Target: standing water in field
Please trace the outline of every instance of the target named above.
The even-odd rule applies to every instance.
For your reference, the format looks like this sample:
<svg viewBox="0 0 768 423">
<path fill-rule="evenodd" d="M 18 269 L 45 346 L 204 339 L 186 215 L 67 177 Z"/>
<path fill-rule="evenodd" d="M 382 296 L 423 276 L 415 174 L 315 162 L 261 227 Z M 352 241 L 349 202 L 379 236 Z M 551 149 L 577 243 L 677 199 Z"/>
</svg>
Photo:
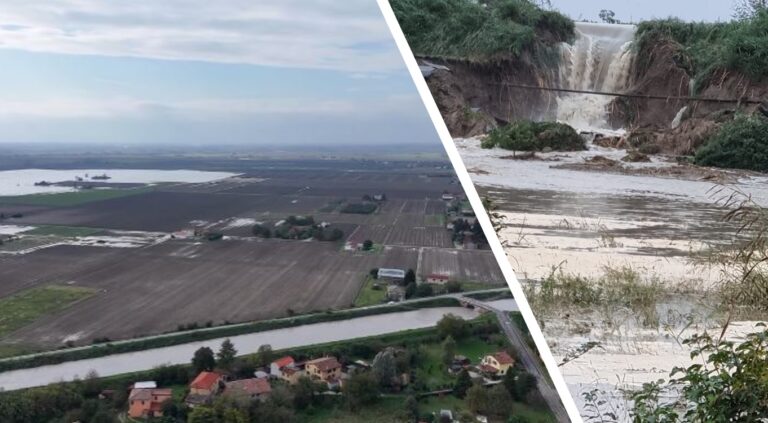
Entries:
<svg viewBox="0 0 768 423">
<path fill-rule="evenodd" d="M 561 49 L 562 59 L 560 70 L 560 87 L 573 90 L 615 92 L 623 90 L 628 84 L 633 54 L 631 48 L 636 26 L 628 25 L 582 23 L 576 23 L 576 40 L 573 45 L 563 44 Z M 558 99 L 557 120 L 570 125 L 578 130 L 587 131 L 605 131 L 611 129 L 608 120 L 608 106 L 614 97 L 588 94 L 562 93 Z"/>
</svg>

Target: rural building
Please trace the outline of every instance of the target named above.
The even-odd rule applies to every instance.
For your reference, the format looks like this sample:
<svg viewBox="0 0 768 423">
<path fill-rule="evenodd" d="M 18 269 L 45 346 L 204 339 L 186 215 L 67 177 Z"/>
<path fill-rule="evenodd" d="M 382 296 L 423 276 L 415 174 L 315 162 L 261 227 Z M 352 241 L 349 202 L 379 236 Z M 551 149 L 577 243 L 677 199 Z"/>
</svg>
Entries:
<svg viewBox="0 0 768 423">
<path fill-rule="evenodd" d="M 365 234 L 358 226 L 353 232 L 346 241 L 344 249 L 348 251 L 355 251 L 363 249 L 363 244 L 366 239 Z"/>
<path fill-rule="evenodd" d="M 514 359 L 506 352 L 502 351 L 487 355 L 481 360 L 481 370 L 485 371 L 491 369 L 496 370 L 493 373 L 500 375 L 505 375 L 510 368 L 514 366 Z"/>
<path fill-rule="evenodd" d="M 212 401 L 213 397 L 219 393 L 225 381 L 220 373 L 203 371 L 190 383 L 190 391 L 185 401 L 191 408 L 198 405 L 208 404 Z"/>
<path fill-rule="evenodd" d="M 267 399 L 271 392 L 271 387 L 267 379 L 249 378 L 226 383 L 224 392 L 224 396 L 240 401 L 244 403 L 248 403 L 253 400 L 259 400 L 263 401 Z"/>
<path fill-rule="evenodd" d="M 291 385 L 297 384 L 300 378 L 306 375 L 305 371 L 301 370 L 302 369 L 289 367 L 284 369 L 283 370 L 280 379 L 286 382 Z"/>
<path fill-rule="evenodd" d="M 384 268 L 378 268 L 377 278 L 379 279 L 395 281 L 402 281 L 405 277 L 406 272 L 402 269 Z"/>
<path fill-rule="evenodd" d="M 455 198 L 453 194 L 446 192 L 445 191 L 442 195 L 442 199 L 445 201 L 451 201 Z"/>
<path fill-rule="evenodd" d="M 330 357 L 325 357 L 316 359 L 306 362 L 306 371 L 309 376 L 327 382 L 339 380 L 341 376 L 341 365 L 335 357 L 328 356 Z"/>
<path fill-rule="evenodd" d="M 128 415 L 132 418 L 140 418 L 163 417 L 162 406 L 164 402 L 172 399 L 172 389 L 159 389 L 155 387 L 147 388 L 139 387 L 138 389 L 135 384 L 134 387 L 130 392 L 129 397 L 129 406 Z"/>
<path fill-rule="evenodd" d="M 443 285 L 449 282 L 450 281 L 450 277 L 446 275 L 440 274 L 431 274 L 426 277 L 426 282 L 432 284 Z"/>
<path fill-rule="evenodd" d="M 278 378 L 282 377 L 282 373 L 284 369 L 289 368 L 295 368 L 295 363 L 294 359 L 290 356 L 285 356 L 273 361 L 270 365 L 270 374 L 275 377 Z"/>
</svg>

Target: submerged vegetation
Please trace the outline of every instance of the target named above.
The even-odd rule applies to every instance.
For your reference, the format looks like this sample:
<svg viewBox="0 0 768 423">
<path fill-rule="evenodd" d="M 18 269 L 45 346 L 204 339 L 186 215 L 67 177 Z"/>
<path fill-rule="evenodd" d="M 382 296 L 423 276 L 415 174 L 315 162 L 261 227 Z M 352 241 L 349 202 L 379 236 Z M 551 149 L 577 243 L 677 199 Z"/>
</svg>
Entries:
<svg viewBox="0 0 768 423">
<path fill-rule="evenodd" d="M 517 151 L 543 151 L 547 150 L 558 151 L 571 151 L 586 150 L 586 142 L 573 128 L 566 124 L 554 122 L 537 122 L 525 120 L 512 123 L 508 125 L 494 129 L 482 142 L 482 148 L 492 148 L 497 147 Z"/>
<path fill-rule="evenodd" d="M 768 119 L 758 115 L 739 115 L 732 121 L 725 124 L 696 152 L 695 160 L 698 165 L 752 170 L 764 172 L 768 171 Z"/>
<path fill-rule="evenodd" d="M 685 69 L 690 76 L 695 77 L 699 87 L 718 70 L 736 71 L 756 80 L 760 80 L 768 76 L 768 51 L 765 47 L 768 43 L 768 10 L 758 10 L 753 14 L 742 19 L 729 22 L 707 23 L 686 22 L 675 18 L 642 22 L 638 26 L 636 34 L 637 47 L 639 52 L 651 52 L 654 45 L 663 40 L 670 40 L 680 44 L 683 54 L 676 58 L 677 64 Z"/>
<path fill-rule="evenodd" d="M 392 0 L 391 4 L 413 51 L 416 55 L 477 60 L 518 57 L 527 52 L 533 52 L 538 46 L 567 41 L 574 37 L 574 22 L 558 12 L 544 10 L 527 0 L 489 0 L 481 1 L 459 0 Z"/>
</svg>

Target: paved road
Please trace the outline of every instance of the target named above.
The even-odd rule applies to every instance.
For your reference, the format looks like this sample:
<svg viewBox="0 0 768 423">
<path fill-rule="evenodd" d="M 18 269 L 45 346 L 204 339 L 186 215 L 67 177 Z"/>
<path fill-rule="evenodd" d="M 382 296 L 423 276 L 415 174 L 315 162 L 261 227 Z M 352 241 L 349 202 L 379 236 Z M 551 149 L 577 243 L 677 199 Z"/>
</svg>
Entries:
<svg viewBox="0 0 768 423">
<path fill-rule="evenodd" d="M 529 346 L 524 335 L 516 325 L 512 322 L 508 312 L 500 310 L 480 301 L 465 297 L 460 298 L 473 305 L 494 312 L 502 329 L 509 340 L 516 349 L 521 363 L 526 370 L 528 372 L 536 377 L 538 384 L 538 389 L 559 422 L 566 423 L 571 421 L 556 389 L 555 389 L 547 375 L 548 373 L 535 352 Z"/>
</svg>

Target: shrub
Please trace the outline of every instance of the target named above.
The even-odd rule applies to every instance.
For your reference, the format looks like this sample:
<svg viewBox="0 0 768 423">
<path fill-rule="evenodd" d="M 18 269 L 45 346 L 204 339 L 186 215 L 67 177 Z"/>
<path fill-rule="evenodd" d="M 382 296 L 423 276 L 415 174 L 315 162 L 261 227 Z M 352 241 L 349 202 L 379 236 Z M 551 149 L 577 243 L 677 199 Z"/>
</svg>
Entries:
<svg viewBox="0 0 768 423">
<path fill-rule="evenodd" d="M 695 162 L 700 165 L 752 170 L 764 172 L 768 171 L 768 120 L 757 115 L 752 116 L 740 115 L 732 121 L 727 123 L 706 142 L 696 153 Z"/>
<path fill-rule="evenodd" d="M 378 206 L 374 203 L 352 203 L 348 204 L 341 209 L 341 213 L 356 214 L 371 214 L 377 210 Z"/>
<path fill-rule="evenodd" d="M 559 151 L 574 151 L 587 149 L 586 142 L 573 128 L 565 124 L 553 122 L 537 122 L 524 120 L 512 123 L 508 125 L 494 129 L 482 142 L 482 148 L 489 148 L 498 147 L 510 150 L 521 151 L 541 151 L 547 149 Z"/>
<path fill-rule="evenodd" d="M 568 40 L 574 38 L 574 22 L 558 12 L 543 10 L 528 0 L 505 0 L 478 2 L 467 0 L 392 0 L 391 4 L 413 51 L 418 55 L 475 59 L 490 59 L 500 57 L 516 57 L 526 52 L 534 51 L 538 46 Z"/>
</svg>

